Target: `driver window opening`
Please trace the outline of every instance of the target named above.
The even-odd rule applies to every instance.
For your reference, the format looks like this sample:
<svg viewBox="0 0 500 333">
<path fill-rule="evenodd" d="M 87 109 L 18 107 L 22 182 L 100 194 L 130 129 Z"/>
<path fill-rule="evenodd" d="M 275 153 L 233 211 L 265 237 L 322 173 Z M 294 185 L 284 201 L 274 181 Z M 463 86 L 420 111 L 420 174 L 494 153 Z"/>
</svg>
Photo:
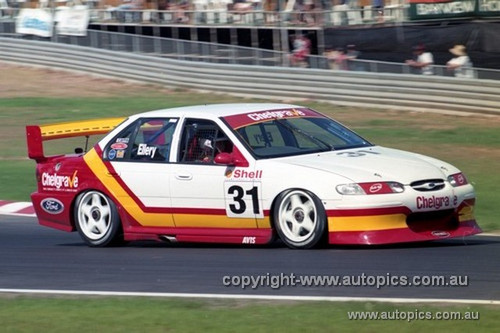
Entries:
<svg viewBox="0 0 500 333">
<path fill-rule="evenodd" d="M 182 162 L 195 163 L 213 163 L 216 156 L 220 153 L 231 153 L 233 150 L 233 144 L 217 125 L 211 121 L 190 119 L 186 121 L 183 131 L 181 143 L 181 148 L 179 151 L 180 156 L 179 160 Z"/>
</svg>

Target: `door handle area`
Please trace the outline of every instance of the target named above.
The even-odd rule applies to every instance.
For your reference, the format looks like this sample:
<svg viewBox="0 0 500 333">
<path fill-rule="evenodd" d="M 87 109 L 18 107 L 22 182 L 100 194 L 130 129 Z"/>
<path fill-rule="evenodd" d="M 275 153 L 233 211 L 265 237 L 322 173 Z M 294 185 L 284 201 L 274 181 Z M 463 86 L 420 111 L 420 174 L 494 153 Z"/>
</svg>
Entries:
<svg viewBox="0 0 500 333">
<path fill-rule="evenodd" d="M 175 177 L 180 180 L 191 180 L 193 178 L 192 174 L 188 173 L 179 173 L 175 174 Z"/>
</svg>

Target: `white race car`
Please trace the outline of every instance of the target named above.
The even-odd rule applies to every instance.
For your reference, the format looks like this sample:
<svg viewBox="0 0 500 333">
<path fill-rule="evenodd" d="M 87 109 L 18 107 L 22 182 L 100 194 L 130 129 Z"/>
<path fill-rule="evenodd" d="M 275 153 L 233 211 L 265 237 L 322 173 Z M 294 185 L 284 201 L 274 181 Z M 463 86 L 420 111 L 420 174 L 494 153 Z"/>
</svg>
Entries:
<svg viewBox="0 0 500 333">
<path fill-rule="evenodd" d="M 38 188 L 32 198 L 40 224 L 67 231 L 77 231 L 90 246 L 104 246 L 123 241 L 145 240 L 263 244 L 273 241 L 275 234 L 288 246 L 294 248 L 311 248 L 322 243 L 339 244 L 380 244 L 431 240 L 472 235 L 481 232 L 473 215 L 475 196 L 474 190 L 460 170 L 449 164 L 430 157 L 374 145 L 327 116 L 302 106 L 278 104 L 226 104 L 185 107 L 148 112 L 125 118 L 106 119 L 27 127 L 29 157 L 37 161 Z M 44 156 L 43 140 L 108 133 L 87 153 L 80 149 L 69 155 Z"/>
</svg>

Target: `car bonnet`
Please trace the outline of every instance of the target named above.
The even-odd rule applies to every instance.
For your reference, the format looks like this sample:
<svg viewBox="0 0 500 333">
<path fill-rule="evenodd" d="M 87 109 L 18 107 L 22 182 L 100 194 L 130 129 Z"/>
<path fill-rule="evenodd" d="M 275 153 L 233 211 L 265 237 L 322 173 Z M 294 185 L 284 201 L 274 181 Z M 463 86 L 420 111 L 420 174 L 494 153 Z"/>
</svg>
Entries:
<svg viewBox="0 0 500 333">
<path fill-rule="evenodd" d="M 427 179 L 446 179 L 447 175 L 459 172 L 456 168 L 446 163 L 426 156 L 389 148 L 376 146 L 371 147 L 334 151 L 310 155 L 312 154 L 291 157 L 282 160 L 289 164 L 310 168 L 340 175 L 349 179 L 355 182 L 384 181 L 396 181 L 405 184 L 409 184 L 413 181 Z"/>
</svg>

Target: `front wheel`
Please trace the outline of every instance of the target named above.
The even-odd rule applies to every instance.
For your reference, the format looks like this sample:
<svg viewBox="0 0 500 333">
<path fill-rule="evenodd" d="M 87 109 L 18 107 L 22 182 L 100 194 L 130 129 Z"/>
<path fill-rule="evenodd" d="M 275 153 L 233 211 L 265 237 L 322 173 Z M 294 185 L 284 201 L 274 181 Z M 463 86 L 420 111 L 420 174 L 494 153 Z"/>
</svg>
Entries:
<svg viewBox="0 0 500 333">
<path fill-rule="evenodd" d="M 115 205 L 107 196 L 100 192 L 96 191 L 88 191 L 80 195 L 76 201 L 75 212 L 75 217 L 76 227 L 80 235 L 85 242 L 91 246 L 96 247 L 102 247 L 118 243 L 123 240 L 122 229 L 120 219 Z"/>
<path fill-rule="evenodd" d="M 325 234 L 326 220 L 326 214 L 322 203 L 314 194 L 305 190 L 296 189 L 283 192 L 277 198 L 273 212 L 274 223 L 278 234 L 283 242 L 288 246 L 292 248 L 311 248 L 319 244 Z"/>
</svg>

